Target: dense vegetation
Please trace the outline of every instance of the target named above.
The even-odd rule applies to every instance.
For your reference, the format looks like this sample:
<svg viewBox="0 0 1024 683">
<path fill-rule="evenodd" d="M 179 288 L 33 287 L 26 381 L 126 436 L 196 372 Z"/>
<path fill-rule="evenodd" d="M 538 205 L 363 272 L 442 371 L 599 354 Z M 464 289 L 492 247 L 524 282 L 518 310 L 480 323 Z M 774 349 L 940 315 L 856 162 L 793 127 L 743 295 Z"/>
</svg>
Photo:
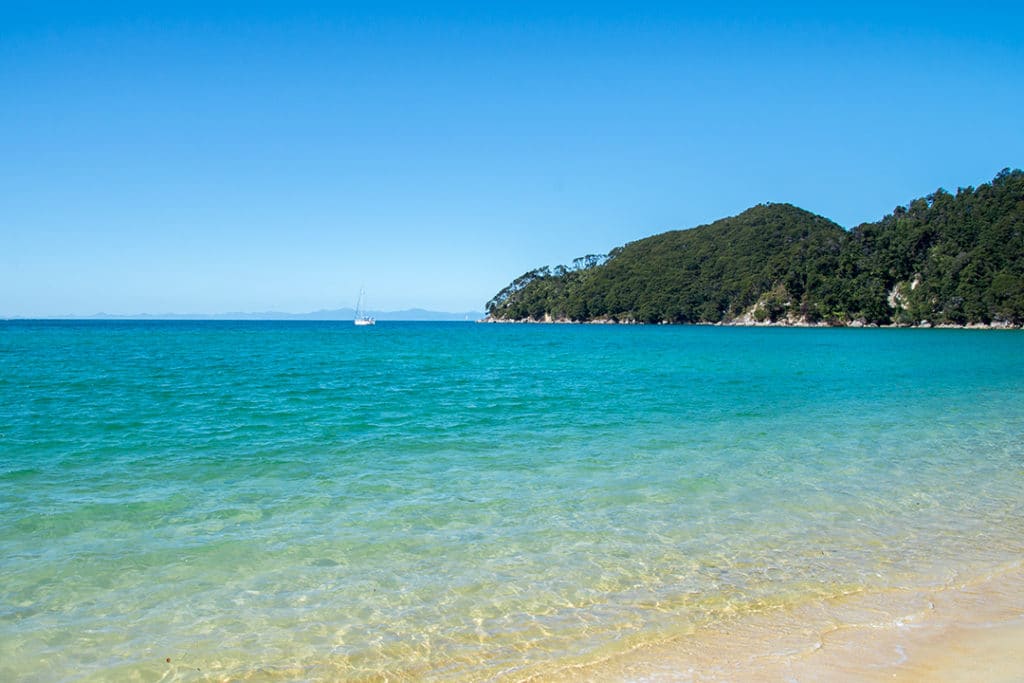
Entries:
<svg viewBox="0 0 1024 683">
<path fill-rule="evenodd" d="M 663 233 L 619 247 L 606 256 L 586 256 L 567 266 L 538 268 L 519 277 L 486 304 L 490 317 L 505 320 L 597 320 L 687 323 L 741 320 L 847 324 L 857 321 L 868 324 L 1024 324 L 1024 171 L 1004 169 L 990 184 L 959 189 L 955 196 L 941 189 L 895 210 L 878 222 L 862 224 L 849 231 L 828 220 L 788 204 L 765 204 L 708 225 Z"/>
</svg>

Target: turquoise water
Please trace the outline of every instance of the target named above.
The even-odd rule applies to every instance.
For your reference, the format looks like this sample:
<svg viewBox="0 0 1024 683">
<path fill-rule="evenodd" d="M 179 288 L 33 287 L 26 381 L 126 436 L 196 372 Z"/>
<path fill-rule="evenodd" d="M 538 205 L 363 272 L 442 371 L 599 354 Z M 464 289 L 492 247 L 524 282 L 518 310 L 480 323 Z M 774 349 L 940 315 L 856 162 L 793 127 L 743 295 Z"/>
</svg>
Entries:
<svg viewBox="0 0 1024 683">
<path fill-rule="evenodd" d="M 1024 542 L 1024 334 L 1017 332 L 385 323 L 358 329 L 349 323 L 0 322 L 0 680 L 466 679 L 556 677 L 559 668 L 615 656 L 639 645 L 697 632 L 741 613 L 858 591 L 941 585 L 1022 561 Z"/>
</svg>

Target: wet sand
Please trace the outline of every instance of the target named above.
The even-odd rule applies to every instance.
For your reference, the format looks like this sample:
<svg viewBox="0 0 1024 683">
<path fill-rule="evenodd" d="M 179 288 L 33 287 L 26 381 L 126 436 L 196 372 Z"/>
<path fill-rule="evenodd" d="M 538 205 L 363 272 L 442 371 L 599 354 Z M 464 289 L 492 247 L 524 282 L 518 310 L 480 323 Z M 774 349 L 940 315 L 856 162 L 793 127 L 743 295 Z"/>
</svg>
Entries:
<svg viewBox="0 0 1024 683">
<path fill-rule="evenodd" d="M 711 630 L 703 630 L 614 657 L 598 664 L 564 670 L 541 678 L 548 680 L 703 681 L 900 681 L 999 682 L 1024 681 L 1024 567 L 1015 564 L 983 576 L 941 587 L 859 594 L 739 617 Z"/>
</svg>

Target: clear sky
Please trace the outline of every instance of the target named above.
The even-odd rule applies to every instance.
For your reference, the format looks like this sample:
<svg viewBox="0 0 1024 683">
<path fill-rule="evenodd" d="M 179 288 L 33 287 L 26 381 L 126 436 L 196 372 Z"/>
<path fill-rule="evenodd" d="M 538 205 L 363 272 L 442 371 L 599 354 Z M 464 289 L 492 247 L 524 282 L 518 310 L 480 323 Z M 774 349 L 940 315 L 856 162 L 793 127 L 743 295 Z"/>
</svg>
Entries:
<svg viewBox="0 0 1024 683">
<path fill-rule="evenodd" d="M 562 263 L 664 230 L 697 226 L 767 201 L 790 202 L 853 228 L 933 190 L 986 183 L 1003 167 L 1024 167 L 1024 5 L 1017 3 L 704 3 L 508 3 L 192 3 L 12 2 L 0 1 L 0 317 L 149 312 L 302 311 L 352 306 L 362 285 L 373 309 L 479 310 L 496 291 L 529 268 Z"/>
</svg>

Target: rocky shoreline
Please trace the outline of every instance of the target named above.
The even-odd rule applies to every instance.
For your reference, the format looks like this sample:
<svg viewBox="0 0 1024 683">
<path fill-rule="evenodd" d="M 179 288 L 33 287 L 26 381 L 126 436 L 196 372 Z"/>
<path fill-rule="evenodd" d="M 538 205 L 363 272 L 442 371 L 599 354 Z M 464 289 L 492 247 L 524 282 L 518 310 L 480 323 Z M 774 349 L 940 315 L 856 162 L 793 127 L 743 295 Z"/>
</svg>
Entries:
<svg viewBox="0 0 1024 683">
<path fill-rule="evenodd" d="M 541 319 L 529 318 L 516 320 L 497 318 L 487 316 L 475 322 L 489 324 L 558 324 L 581 325 L 680 325 L 736 327 L 843 328 L 914 329 L 954 329 L 977 330 L 1020 330 L 1023 326 L 1001 321 L 994 321 L 990 323 L 970 323 L 959 325 L 946 323 L 934 324 L 928 321 L 922 321 L 916 324 L 889 324 L 881 325 L 860 320 L 844 322 L 834 322 L 822 321 L 812 322 L 802 319 L 789 319 L 773 321 L 758 321 L 746 316 L 722 322 L 675 323 L 666 321 L 655 323 L 648 323 L 632 319 L 617 319 L 605 318 L 581 321 L 547 316 Z"/>
</svg>

